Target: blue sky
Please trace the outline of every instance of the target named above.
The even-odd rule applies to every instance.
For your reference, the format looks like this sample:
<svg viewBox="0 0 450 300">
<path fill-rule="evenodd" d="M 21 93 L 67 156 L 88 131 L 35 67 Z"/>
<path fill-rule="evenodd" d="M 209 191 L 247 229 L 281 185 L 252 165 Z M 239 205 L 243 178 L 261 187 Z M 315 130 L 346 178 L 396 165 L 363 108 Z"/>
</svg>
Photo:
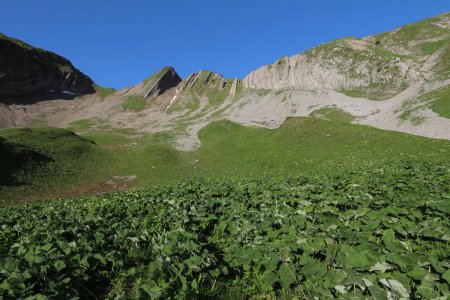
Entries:
<svg viewBox="0 0 450 300">
<path fill-rule="evenodd" d="M 149 1 L 139 0 L 1 0 L 0 32 L 20 39 L 35 46 L 53 51 L 71 60 L 73 64 L 101 85 L 119 88 L 136 83 L 167 65 L 174 66 L 182 78 L 202 68 L 215 71 L 227 77 L 243 77 L 257 67 L 274 61 L 284 55 L 291 56 L 323 42 L 350 35 L 360 37 L 390 30 L 405 24 L 450 11 L 450 1 L 446 0 L 285 0 L 270 1 L 242 0 L 217 1 L 213 0 L 173 0 Z"/>
</svg>

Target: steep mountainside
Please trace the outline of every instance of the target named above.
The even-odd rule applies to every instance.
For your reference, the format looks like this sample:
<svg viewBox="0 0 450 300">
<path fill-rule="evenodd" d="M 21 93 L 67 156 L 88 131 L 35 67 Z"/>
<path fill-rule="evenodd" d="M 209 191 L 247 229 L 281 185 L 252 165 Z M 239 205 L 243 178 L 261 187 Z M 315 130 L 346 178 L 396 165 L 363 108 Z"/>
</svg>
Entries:
<svg viewBox="0 0 450 300">
<path fill-rule="evenodd" d="M 177 99 L 182 98 L 184 103 L 177 109 L 181 109 L 183 105 L 197 106 L 200 100 L 204 99 L 212 104 L 216 104 L 222 102 L 226 98 L 230 96 L 234 96 L 239 87 L 240 83 L 240 79 L 227 79 L 216 73 L 209 71 L 202 70 L 190 75 L 185 79 L 181 79 L 173 67 L 164 67 L 161 71 L 149 77 L 137 85 L 125 88 L 117 92 L 117 95 L 126 96 L 137 95 L 147 99 L 170 95 L 170 99 L 166 106 L 167 109 Z"/>
<path fill-rule="evenodd" d="M 363 97 L 376 100 L 387 99 L 397 94 L 422 79 L 449 74 L 450 66 L 450 14 L 443 15 L 405 26 L 391 32 L 363 38 L 350 37 L 323 44 L 291 58 L 283 57 L 271 65 L 264 66 L 249 74 L 243 81 L 245 87 L 264 89 L 278 89 L 294 87 L 305 90 L 327 89 L 341 91 L 353 96 Z"/>
<path fill-rule="evenodd" d="M 56 54 L 37 48 L 31 46 L 19 40 L 0 34 L 0 102 L 8 100 L 12 97 L 35 96 L 40 96 L 49 92 L 61 92 L 67 94 L 81 95 L 95 92 L 93 81 L 74 67 L 68 60 Z"/>
</svg>

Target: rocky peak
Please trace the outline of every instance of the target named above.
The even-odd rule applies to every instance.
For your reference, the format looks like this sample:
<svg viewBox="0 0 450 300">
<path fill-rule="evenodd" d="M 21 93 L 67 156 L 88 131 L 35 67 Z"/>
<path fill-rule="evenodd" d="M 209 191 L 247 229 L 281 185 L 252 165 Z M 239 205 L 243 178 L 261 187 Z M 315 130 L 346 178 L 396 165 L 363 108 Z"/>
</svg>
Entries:
<svg viewBox="0 0 450 300">
<path fill-rule="evenodd" d="M 183 90 L 201 89 L 203 90 L 207 88 L 212 88 L 223 89 L 227 83 L 227 79 L 216 73 L 210 71 L 202 70 L 192 74 L 183 80 Z"/>
<path fill-rule="evenodd" d="M 50 92 L 60 92 L 72 95 L 81 95 L 95 92 L 94 84 L 92 80 L 77 69 L 66 59 L 54 53 L 37 48 L 16 39 L 0 34 L 0 98 L 4 101 L 10 100 L 10 98 L 31 97 L 35 96 L 43 98 Z"/>
<path fill-rule="evenodd" d="M 191 92 L 197 93 L 200 96 L 204 96 L 209 97 L 211 93 L 215 94 L 220 93 L 221 97 L 225 98 L 229 96 L 234 96 L 241 82 L 238 78 L 234 78 L 228 79 L 217 73 L 205 70 L 200 71 L 190 75 L 182 81 L 180 91 Z"/>
<path fill-rule="evenodd" d="M 145 98 L 157 97 L 163 94 L 172 88 L 177 86 L 181 81 L 181 79 L 173 67 L 164 67 L 158 72 L 147 78 L 142 82 L 136 85 L 122 89 L 117 93 L 124 96 L 139 95 Z"/>
</svg>

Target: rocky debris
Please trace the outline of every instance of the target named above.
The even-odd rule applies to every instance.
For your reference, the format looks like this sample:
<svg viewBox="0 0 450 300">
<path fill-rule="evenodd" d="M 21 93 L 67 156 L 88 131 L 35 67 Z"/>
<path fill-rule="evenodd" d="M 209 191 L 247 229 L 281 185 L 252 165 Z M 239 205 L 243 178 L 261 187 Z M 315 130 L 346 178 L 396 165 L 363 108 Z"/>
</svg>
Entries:
<svg viewBox="0 0 450 300">
<path fill-rule="evenodd" d="M 130 175 L 128 176 L 112 176 L 111 179 L 106 182 L 106 185 L 110 187 L 115 190 L 123 190 L 127 188 L 137 177 L 136 175 Z"/>
<path fill-rule="evenodd" d="M 435 25 L 436 25 L 442 28 L 450 30 L 450 13 L 447 13 L 442 15 L 436 20 Z"/>
<path fill-rule="evenodd" d="M 58 92 L 71 93 L 72 96 L 88 94 L 95 92 L 93 81 L 73 66 L 70 61 L 54 53 L 37 48 L 27 44 L 19 40 L 0 34 L 0 101 L 6 101 L 11 98 L 15 98 L 27 96 L 44 96 L 49 92 Z"/>
<path fill-rule="evenodd" d="M 118 95 L 127 96 L 135 95 L 139 95 L 145 98 L 152 98 L 157 97 L 163 94 L 172 88 L 177 86 L 181 81 L 181 79 L 173 67 L 164 67 L 162 70 L 146 79 L 142 82 L 136 85 L 129 87 L 123 89 L 117 92 Z"/>
<path fill-rule="evenodd" d="M 15 124 L 14 119 L 14 113 L 6 106 L 0 103 L 0 128 L 4 128 L 13 127 Z"/>
</svg>

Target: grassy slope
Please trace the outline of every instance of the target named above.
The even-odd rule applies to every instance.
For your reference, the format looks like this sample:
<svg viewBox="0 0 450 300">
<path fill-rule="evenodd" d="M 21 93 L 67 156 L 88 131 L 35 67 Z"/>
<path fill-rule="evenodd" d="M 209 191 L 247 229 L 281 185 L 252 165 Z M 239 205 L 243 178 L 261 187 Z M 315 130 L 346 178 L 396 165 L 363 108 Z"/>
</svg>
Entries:
<svg viewBox="0 0 450 300">
<path fill-rule="evenodd" d="M 417 112 L 424 108 L 429 108 L 442 117 L 450 119 L 450 84 L 441 88 L 424 94 L 416 98 L 403 103 L 402 108 L 402 112 L 400 115 L 400 119 L 404 121 L 408 120 L 415 124 L 423 122 L 424 118 L 416 113 Z"/>
<path fill-rule="evenodd" d="M 430 107 L 432 110 L 442 117 L 444 117 L 450 119 L 450 85 L 435 91 L 429 93 L 423 96 L 425 100 L 431 100 Z"/>
<path fill-rule="evenodd" d="M 96 85 L 95 88 L 98 94 L 100 95 L 101 99 L 104 99 L 114 94 L 117 90 L 113 89 L 115 88 L 110 88 L 102 87 L 98 85 Z"/>
<path fill-rule="evenodd" d="M 179 152 L 167 145 L 163 133 L 137 140 L 135 146 L 129 146 L 131 141 L 120 143 L 108 141 L 108 137 L 99 133 L 88 136 L 113 150 L 115 175 L 138 175 L 136 186 L 145 186 L 151 184 L 173 182 L 194 176 L 217 177 L 240 176 L 289 175 L 320 171 L 349 170 L 367 165 L 381 165 L 392 162 L 405 161 L 447 161 L 446 154 L 450 152 L 450 142 L 419 137 L 396 132 L 385 131 L 366 126 L 353 125 L 345 122 L 320 120 L 312 118 L 293 118 L 287 120 L 281 128 L 273 130 L 262 128 L 250 128 L 227 121 L 214 122 L 200 132 L 201 146 L 196 152 Z"/>
<path fill-rule="evenodd" d="M 80 176 L 93 184 L 104 185 L 106 177 L 136 175 L 135 186 L 146 186 L 155 184 L 175 182 L 194 177 L 251 177 L 283 175 L 297 175 L 307 173 L 345 171 L 367 166 L 378 166 L 401 161 L 409 162 L 413 161 L 440 162 L 449 163 L 450 141 L 435 140 L 394 132 L 381 130 L 366 126 L 354 125 L 345 122 L 321 120 L 312 118 L 293 118 L 287 120 L 280 129 L 251 128 L 225 121 L 214 122 L 200 132 L 202 146 L 194 152 L 179 152 L 167 144 L 163 133 L 136 139 L 129 138 L 126 134 L 119 132 L 94 132 L 85 135 L 104 148 L 99 150 L 92 144 L 88 145 L 89 152 L 82 156 L 70 150 L 73 146 L 67 146 L 67 151 L 62 148 L 58 151 L 57 161 L 61 162 L 61 171 L 39 177 L 37 188 L 45 191 L 45 184 L 50 183 L 49 190 L 58 188 L 67 189 L 67 184 L 76 182 Z M 34 194 L 36 187 L 4 188 L 2 192 L 23 196 L 42 196 L 43 193 Z M 56 146 L 57 140 L 47 138 L 35 144 L 40 148 L 45 147 L 43 152 L 62 147 Z M 0 131 L 0 136 L 7 136 L 6 131 Z M 97 156 L 101 156 L 105 160 L 97 162 Z M 77 170 L 74 174 L 65 172 L 73 169 Z M 80 190 L 90 187 L 79 185 Z M 31 172 L 30 179 L 36 176 Z"/>
<path fill-rule="evenodd" d="M 122 107 L 124 110 L 139 111 L 140 111 L 146 108 L 147 104 L 147 102 L 142 96 L 138 95 L 131 95 L 133 96 L 128 96 L 124 102 L 122 103 Z"/>
<path fill-rule="evenodd" d="M 92 181 L 98 180 L 104 169 L 100 167 L 104 165 L 109 153 L 95 145 L 92 141 L 82 138 L 67 130 L 44 128 L 40 129 L 5 129 L 0 131 L 0 136 L 3 137 L 0 147 L 0 160 L 2 164 L 0 191 L 0 206 L 6 205 L 11 201 L 25 200 L 37 197 L 51 197 L 77 194 L 81 191 L 86 189 Z"/>
<path fill-rule="evenodd" d="M 310 115 L 311 116 L 317 118 L 336 121 L 351 122 L 356 118 L 356 117 L 345 111 L 333 106 L 328 106 L 313 111 Z"/>
<path fill-rule="evenodd" d="M 443 153 L 450 152 L 450 142 L 444 141 L 432 140 L 389 131 L 384 131 L 365 126 L 357 126 L 341 122 L 320 120 L 309 118 L 293 118 L 287 120 L 280 129 L 274 130 L 259 128 L 248 128 L 225 121 L 213 123 L 199 133 L 203 144 L 198 153 L 198 159 L 206 161 L 202 166 L 205 173 L 223 172 L 236 173 L 257 175 L 278 173 L 283 174 L 299 174 L 303 172 L 310 172 L 330 170 L 347 170 L 366 165 L 378 165 L 401 160 L 422 160 L 429 161 L 443 159 Z"/>
<path fill-rule="evenodd" d="M 342 53 L 337 52 L 339 56 L 349 55 L 357 61 L 371 59 L 379 71 L 387 69 L 392 72 L 393 78 L 401 78 L 398 68 L 389 68 L 391 61 L 397 58 L 404 61 L 408 60 L 413 61 L 422 61 L 431 55 L 442 49 L 443 51 L 437 64 L 433 70 L 435 74 L 445 79 L 447 78 L 450 71 L 450 30 L 441 27 L 435 24 L 439 16 L 403 26 L 397 30 L 392 31 L 375 35 L 372 38 L 375 44 L 363 52 L 348 49 Z M 407 87 L 406 82 L 399 80 L 390 82 L 370 82 L 369 86 L 357 88 L 350 90 L 342 90 L 341 92 L 351 97 L 363 97 L 374 100 L 383 100 L 395 95 L 391 92 L 399 92 Z M 336 54 L 335 49 L 345 46 L 345 38 L 316 47 L 333 54 Z M 404 48 L 411 52 L 409 56 L 405 56 L 395 52 L 399 49 Z M 367 57 L 363 54 L 372 54 Z M 358 76 L 356 71 L 354 77 Z"/>
</svg>

